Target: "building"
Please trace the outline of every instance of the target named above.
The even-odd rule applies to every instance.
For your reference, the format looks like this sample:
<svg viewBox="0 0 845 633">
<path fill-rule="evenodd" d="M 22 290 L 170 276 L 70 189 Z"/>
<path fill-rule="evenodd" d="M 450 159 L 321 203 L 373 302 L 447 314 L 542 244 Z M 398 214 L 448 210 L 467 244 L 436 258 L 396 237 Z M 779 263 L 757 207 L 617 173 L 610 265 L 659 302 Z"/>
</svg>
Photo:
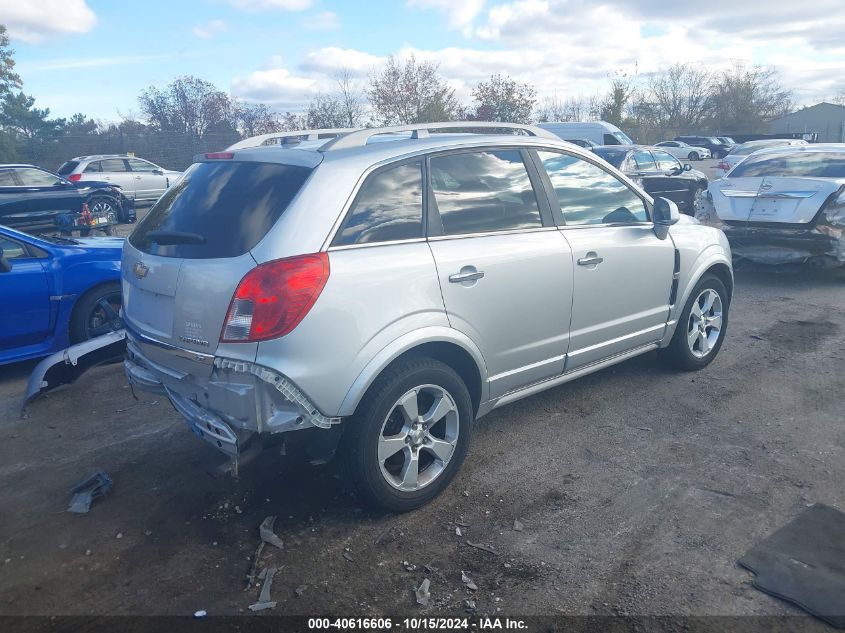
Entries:
<svg viewBox="0 0 845 633">
<path fill-rule="evenodd" d="M 817 142 L 845 142 L 845 106 L 826 102 L 822 102 L 802 109 L 780 118 L 772 120 L 769 125 L 769 133 L 818 133 Z"/>
</svg>

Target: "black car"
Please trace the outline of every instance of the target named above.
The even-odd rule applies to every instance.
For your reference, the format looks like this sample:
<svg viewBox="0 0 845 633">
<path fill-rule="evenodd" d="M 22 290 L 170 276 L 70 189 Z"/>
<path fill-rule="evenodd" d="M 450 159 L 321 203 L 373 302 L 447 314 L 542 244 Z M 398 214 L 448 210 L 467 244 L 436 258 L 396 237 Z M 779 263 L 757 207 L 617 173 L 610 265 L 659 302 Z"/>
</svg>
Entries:
<svg viewBox="0 0 845 633">
<path fill-rule="evenodd" d="M 0 223 L 15 229 L 33 232 L 58 229 L 63 231 L 86 230 L 83 224 L 90 228 L 97 228 L 101 225 L 113 224 L 116 220 L 122 222 L 134 222 L 136 217 L 134 204 L 122 194 L 120 187 L 107 182 L 82 181 L 75 183 L 53 173 L 32 165 L 22 164 L 0 164 Z"/>
<path fill-rule="evenodd" d="M 714 159 L 723 158 L 733 147 L 723 143 L 718 137 L 704 136 L 677 136 L 674 140 L 686 143 L 693 146 L 704 147 L 710 150 L 711 154 Z"/>
<path fill-rule="evenodd" d="M 660 196 L 675 202 L 680 211 L 688 215 L 694 215 L 697 208 L 702 205 L 708 182 L 707 177 L 702 172 L 691 169 L 690 165 L 682 165 L 678 159 L 657 147 L 637 145 L 615 145 L 593 147 L 593 152 L 637 182 L 653 197 Z"/>
</svg>

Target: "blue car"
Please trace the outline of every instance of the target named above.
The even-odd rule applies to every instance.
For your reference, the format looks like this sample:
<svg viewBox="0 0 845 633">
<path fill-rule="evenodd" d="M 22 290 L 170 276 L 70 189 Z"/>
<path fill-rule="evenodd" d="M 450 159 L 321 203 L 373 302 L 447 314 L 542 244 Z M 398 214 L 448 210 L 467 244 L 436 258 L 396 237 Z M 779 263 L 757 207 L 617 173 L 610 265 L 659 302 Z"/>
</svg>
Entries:
<svg viewBox="0 0 845 633">
<path fill-rule="evenodd" d="M 4 364 L 46 356 L 75 344 L 123 328 L 119 313 L 121 305 L 120 263 L 123 238 L 107 237 L 78 238 L 54 237 L 36 237 L 0 225 L 0 364 Z"/>
</svg>

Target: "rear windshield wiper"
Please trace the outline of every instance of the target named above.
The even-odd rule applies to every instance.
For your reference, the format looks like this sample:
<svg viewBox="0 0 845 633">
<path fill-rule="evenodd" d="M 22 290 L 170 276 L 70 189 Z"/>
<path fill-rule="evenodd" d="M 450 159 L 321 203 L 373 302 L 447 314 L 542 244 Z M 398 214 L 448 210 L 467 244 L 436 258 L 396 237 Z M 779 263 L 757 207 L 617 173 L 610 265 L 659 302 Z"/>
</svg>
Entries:
<svg viewBox="0 0 845 633">
<path fill-rule="evenodd" d="M 199 234 L 187 232 L 159 230 L 160 231 L 151 231 L 146 235 L 146 239 L 161 245 L 190 244 L 206 244 L 206 238 Z"/>
</svg>

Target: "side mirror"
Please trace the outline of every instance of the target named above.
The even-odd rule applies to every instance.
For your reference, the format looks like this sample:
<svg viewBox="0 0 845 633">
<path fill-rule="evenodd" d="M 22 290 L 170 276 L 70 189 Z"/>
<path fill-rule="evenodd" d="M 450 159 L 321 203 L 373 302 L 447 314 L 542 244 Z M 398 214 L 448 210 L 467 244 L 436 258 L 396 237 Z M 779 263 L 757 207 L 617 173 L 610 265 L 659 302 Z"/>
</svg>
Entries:
<svg viewBox="0 0 845 633">
<path fill-rule="evenodd" d="M 680 220 L 680 214 L 677 206 L 674 202 L 662 197 L 657 197 L 654 201 L 652 215 L 653 213 L 654 232 L 657 237 L 662 240 L 668 236 L 669 228 Z"/>
<path fill-rule="evenodd" d="M 6 258 L 1 254 L 0 255 L 0 273 L 9 273 L 12 269 L 12 263 Z M 0 252 L 2 254 L 2 249 Z"/>
<path fill-rule="evenodd" d="M 689 171 L 692 169 L 692 165 L 688 163 L 684 163 L 682 169 L 684 171 Z"/>
</svg>

